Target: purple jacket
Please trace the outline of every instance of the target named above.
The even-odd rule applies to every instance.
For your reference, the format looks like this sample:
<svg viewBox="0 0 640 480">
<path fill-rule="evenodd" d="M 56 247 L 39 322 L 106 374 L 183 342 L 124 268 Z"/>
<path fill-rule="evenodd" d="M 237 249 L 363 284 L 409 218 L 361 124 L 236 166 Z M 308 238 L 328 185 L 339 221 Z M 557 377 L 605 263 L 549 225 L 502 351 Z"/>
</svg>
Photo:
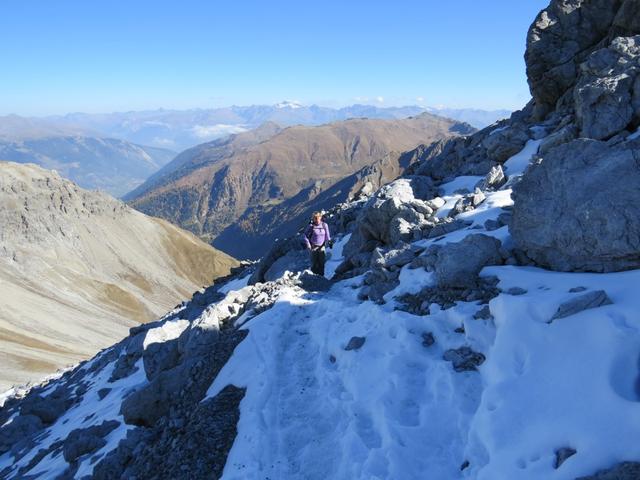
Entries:
<svg viewBox="0 0 640 480">
<path fill-rule="evenodd" d="M 313 246 L 319 246 L 323 245 L 330 240 L 330 236 L 329 229 L 326 223 L 322 222 L 316 225 L 316 224 L 312 222 L 307 227 L 304 232 L 304 240 L 307 248 L 311 248 Z"/>
</svg>

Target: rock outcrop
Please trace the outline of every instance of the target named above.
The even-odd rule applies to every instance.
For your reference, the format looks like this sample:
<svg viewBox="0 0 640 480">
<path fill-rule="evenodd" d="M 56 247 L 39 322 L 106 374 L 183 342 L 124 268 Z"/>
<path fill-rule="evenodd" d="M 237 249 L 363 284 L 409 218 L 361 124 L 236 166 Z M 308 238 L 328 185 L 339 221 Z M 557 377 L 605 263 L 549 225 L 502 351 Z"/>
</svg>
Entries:
<svg viewBox="0 0 640 480">
<path fill-rule="evenodd" d="M 640 165 L 640 139 L 613 144 L 592 140 L 580 139 L 552 149 L 544 155 L 540 162 L 534 165 L 513 190 L 514 208 L 510 229 L 516 245 L 538 264 L 556 270 L 606 272 L 640 267 Z"/>
</svg>

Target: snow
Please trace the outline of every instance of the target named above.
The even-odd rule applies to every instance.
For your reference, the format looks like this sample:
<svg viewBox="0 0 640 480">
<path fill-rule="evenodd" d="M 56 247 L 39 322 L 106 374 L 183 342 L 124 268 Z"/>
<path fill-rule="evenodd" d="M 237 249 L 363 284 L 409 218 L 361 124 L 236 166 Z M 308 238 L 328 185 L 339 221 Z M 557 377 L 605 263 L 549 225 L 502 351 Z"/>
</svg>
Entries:
<svg viewBox="0 0 640 480">
<path fill-rule="evenodd" d="M 504 168 L 505 172 L 509 177 L 522 174 L 530 163 L 533 157 L 537 152 L 542 139 L 536 140 L 528 140 L 524 147 L 521 151 L 510 158 L 504 163 Z"/>
<path fill-rule="evenodd" d="M 640 445 L 635 441 L 640 431 L 640 399 L 637 388 L 640 347 L 640 318 L 636 315 L 640 304 L 637 294 L 640 271 L 609 274 L 556 273 L 532 268 L 512 267 L 490 267 L 483 274 L 499 276 L 503 290 L 517 285 L 529 292 L 521 296 L 500 295 L 489 303 L 496 323 L 496 340 L 487 352 L 488 360 L 480 369 L 485 387 L 470 433 L 471 442 L 466 455 L 475 457 L 467 476 L 478 480 L 500 478 L 537 479 L 570 479 L 589 474 L 620 461 L 640 458 Z M 614 304 L 589 310 L 546 324 L 560 304 L 578 293 L 568 293 L 569 288 L 578 286 L 606 290 Z M 555 450 L 563 447 L 572 447 L 578 451 L 558 469 L 554 470 Z"/>
<path fill-rule="evenodd" d="M 460 321 L 448 312 L 440 312 L 441 321 L 418 317 L 359 300 L 352 280 L 339 283 L 345 288 L 333 289 L 321 299 L 293 289 L 286 290 L 272 309 L 255 317 L 246 324 L 250 334 L 238 347 L 209 390 L 207 396 L 214 396 L 228 383 L 249 387 L 240 407 L 241 413 L 236 440 L 229 455 L 223 479 L 268 478 L 361 478 L 366 479 L 421 478 L 426 470 L 435 478 L 457 478 L 466 440 L 460 434 L 469 424 L 478 402 L 481 387 L 479 375 L 453 374 L 450 365 L 441 359 L 443 347 L 457 343 L 449 329 Z M 432 329 L 443 345 L 428 349 L 423 346 L 421 333 Z M 351 336 L 365 336 L 365 344 L 358 351 L 344 351 Z"/>
<path fill-rule="evenodd" d="M 235 279 L 230 281 L 218 289 L 218 292 L 225 294 L 235 290 L 239 290 L 247 285 L 251 275 L 249 274 L 245 276 L 237 279 Z"/>
<path fill-rule="evenodd" d="M 473 193 L 475 185 L 479 182 L 485 178 L 482 176 L 460 176 L 447 183 L 441 185 L 440 188 L 445 196 L 449 196 L 453 195 L 457 191 L 462 190 L 466 190 Z"/>
<path fill-rule="evenodd" d="M 351 237 L 350 233 L 335 241 L 332 249 L 330 249 L 327 260 L 325 264 L 325 278 L 331 279 L 335 273 L 337 267 L 341 264 L 344 259 L 343 252 L 344 247 Z"/>
<path fill-rule="evenodd" d="M 14 462 L 10 452 L 0 456 L 0 471 L 8 467 L 13 467 L 12 471 L 6 478 L 19 478 L 17 470 L 21 467 L 27 465 L 40 449 L 45 449 L 58 440 L 64 440 L 72 430 L 100 424 L 108 420 L 117 420 L 121 425 L 105 437 L 107 444 L 99 450 L 88 456 L 79 458 L 79 467 L 75 478 L 81 478 L 92 474 L 95 463 L 92 459 L 101 458 L 116 447 L 121 439 L 125 438 L 127 430 L 135 427 L 126 425 L 120 412 L 121 402 L 127 393 L 147 382 L 141 358 L 136 364 L 138 370 L 129 376 L 111 383 L 107 382 L 115 366 L 115 361 L 112 368 L 103 368 L 87 378 L 88 390 L 83 396 L 81 402 L 71 408 L 51 426 L 45 429 L 36 448 L 17 462 Z M 29 471 L 29 475 L 41 475 L 45 478 L 55 478 L 66 470 L 69 465 L 62 456 L 49 454 L 39 461 L 34 468 Z M 107 396 L 100 400 L 97 393 L 102 388 L 112 388 Z"/>
<path fill-rule="evenodd" d="M 151 329 L 146 332 L 145 338 L 143 344 L 143 348 L 146 349 L 151 344 L 164 342 L 178 338 L 188 327 L 191 323 L 187 320 L 179 319 L 164 322 L 161 326 Z"/>
<path fill-rule="evenodd" d="M 500 127 L 493 130 L 489 133 L 489 136 L 491 136 L 495 134 L 503 131 L 510 127 L 508 125 L 506 126 Z"/>
</svg>

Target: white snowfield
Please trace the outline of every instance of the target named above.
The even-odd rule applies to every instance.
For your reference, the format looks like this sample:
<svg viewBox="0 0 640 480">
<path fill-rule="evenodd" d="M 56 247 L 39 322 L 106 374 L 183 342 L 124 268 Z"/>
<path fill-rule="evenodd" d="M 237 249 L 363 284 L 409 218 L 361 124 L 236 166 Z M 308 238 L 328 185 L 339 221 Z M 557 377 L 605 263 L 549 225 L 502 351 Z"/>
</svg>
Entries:
<svg viewBox="0 0 640 480">
<path fill-rule="evenodd" d="M 223 473 L 224 480 L 353 480 L 474 479 L 481 480 L 572 480 L 626 460 L 640 460 L 640 397 L 638 389 L 640 346 L 640 297 L 637 293 L 640 271 L 605 274 L 556 273 L 529 267 L 502 266 L 485 268 L 480 275 L 498 277 L 501 293 L 488 303 L 493 319 L 474 319 L 474 314 L 484 307 L 477 302 L 460 302 L 446 311 L 432 303 L 429 315 L 419 316 L 395 309 L 402 294 L 416 292 L 432 283 L 432 273 L 406 266 L 401 270 L 399 286 L 385 296 L 385 305 L 357 299 L 362 276 L 338 282 L 326 293 L 308 293 L 296 287 L 283 287 L 275 306 L 252 318 L 240 317 L 235 323 L 250 331 L 210 387 L 206 397 L 214 396 L 230 383 L 248 389 L 241 403 L 237 435 Z M 511 203 L 510 188 L 490 193 L 476 210 L 462 214 L 474 224 L 436 240 L 422 240 L 419 245 L 460 241 L 466 234 L 483 233 L 510 242 L 507 227 L 486 233 L 482 226 L 487 219 L 496 217 Z M 41 447 L 45 447 L 78 426 L 79 412 L 96 415 L 91 424 L 110 419 L 121 420 L 118 403 L 99 404 L 94 392 L 61 418 L 77 419 L 54 424 Z M 582 294 L 604 289 L 613 303 L 551 321 L 560 305 Z M 442 354 L 465 345 L 487 357 L 476 371 L 456 372 Z M 29 473 L 52 479 L 68 466 L 62 457 L 46 457 Z M 185 325 L 182 320 L 148 331 L 145 344 L 177 337 Z M 106 397 L 107 402 L 146 382 L 142 367 L 138 373 L 109 386 L 119 391 Z M 130 427 L 122 425 L 108 435 L 108 444 L 93 455 L 100 458 L 112 450 Z M 327 266 L 327 274 L 335 272 L 348 236 L 337 241 Z M 577 451 L 556 469 L 556 451 L 570 448 Z M 247 277 L 221 288 L 230 297 L 246 284 Z M 93 472 L 89 458 L 82 457 L 76 479 Z M 109 368 L 92 379 L 94 391 L 105 382 L 111 372 Z M 360 348 L 345 350 L 353 336 L 365 338 Z M 10 455 L 0 456 L 0 471 L 12 463 Z M 457 182 L 475 184 L 478 179 L 468 177 Z M 423 335 L 431 333 L 435 342 L 430 346 Z M 517 286 L 519 295 L 505 293 Z M 457 185 L 444 196 L 454 195 Z"/>
<path fill-rule="evenodd" d="M 382 306 L 356 299 L 361 277 L 339 282 L 325 295 L 312 295 L 292 289 L 284 292 L 274 307 L 244 324 L 251 331 L 209 389 L 211 397 L 228 384 L 247 387 L 236 438 L 224 471 L 224 479 L 460 479 L 572 480 L 622 461 L 640 459 L 640 399 L 638 388 L 640 345 L 640 298 L 636 293 L 640 271 L 608 274 L 557 273 L 534 268 L 505 266 L 486 268 L 481 274 L 499 277 L 501 290 L 519 287 L 527 291 L 522 295 L 501 294 L 489 302 L 494 320 L 473 319 L 481 305 L 464 301 L 445 311 L 432 303 L 430 316 L 417 316 L 395 309 L 395 298 L 406 292 L 415 293 L 431 282 L 431 273 L 403 267 L 399 287 L 388 293 Z M 450 233 L 439 243 L 456 242 L 471 233 L 484 233 L 510 242 L 507 227 L 489 232 L 477 228 L 512 203 L 509 188 L 489 194 L 477 210 L 463 214 L 475 227 Z M 580 294 L 569 289 L 605 290 L 614 303 L 549 322 L 560 305 Z M 477 372 L 457 372 L 442 357 L 445 350 L 466 346 L 487 356 Z M 522 173 L 540 143 L 536 140 L 506 164 L 510 175 Z M 478 177 L 459 178 L 446 193 L 450 198 L 455 190 L 477 184 Z M 555 469 L 557 450 L 572 448 L 578 452 Z M 365 343 L 359 350 L 344 350 L 351 337 L 365 337 Z M 435 345 L 424 347 L 422 333 L 433 333 Z M 435 240 L 421 241 L 424 247 Z"/>
</svg>

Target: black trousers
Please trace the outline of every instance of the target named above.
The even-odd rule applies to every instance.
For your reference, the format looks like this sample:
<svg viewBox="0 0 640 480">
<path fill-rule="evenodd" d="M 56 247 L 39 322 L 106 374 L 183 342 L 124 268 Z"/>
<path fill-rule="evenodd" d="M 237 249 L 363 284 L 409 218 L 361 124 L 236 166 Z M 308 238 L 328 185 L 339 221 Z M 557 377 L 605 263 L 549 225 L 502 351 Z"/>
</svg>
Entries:
<svg viewBox="0 0 640 480">
<path fill-rule="evenodd" d="M 312 247 L 310 254 L 311 262 L 311 269 L 313 273 L 319 275 L 324 276 L 324 270 L 326 257 L 324 245 L 320 247 Z"/>
</svg>

